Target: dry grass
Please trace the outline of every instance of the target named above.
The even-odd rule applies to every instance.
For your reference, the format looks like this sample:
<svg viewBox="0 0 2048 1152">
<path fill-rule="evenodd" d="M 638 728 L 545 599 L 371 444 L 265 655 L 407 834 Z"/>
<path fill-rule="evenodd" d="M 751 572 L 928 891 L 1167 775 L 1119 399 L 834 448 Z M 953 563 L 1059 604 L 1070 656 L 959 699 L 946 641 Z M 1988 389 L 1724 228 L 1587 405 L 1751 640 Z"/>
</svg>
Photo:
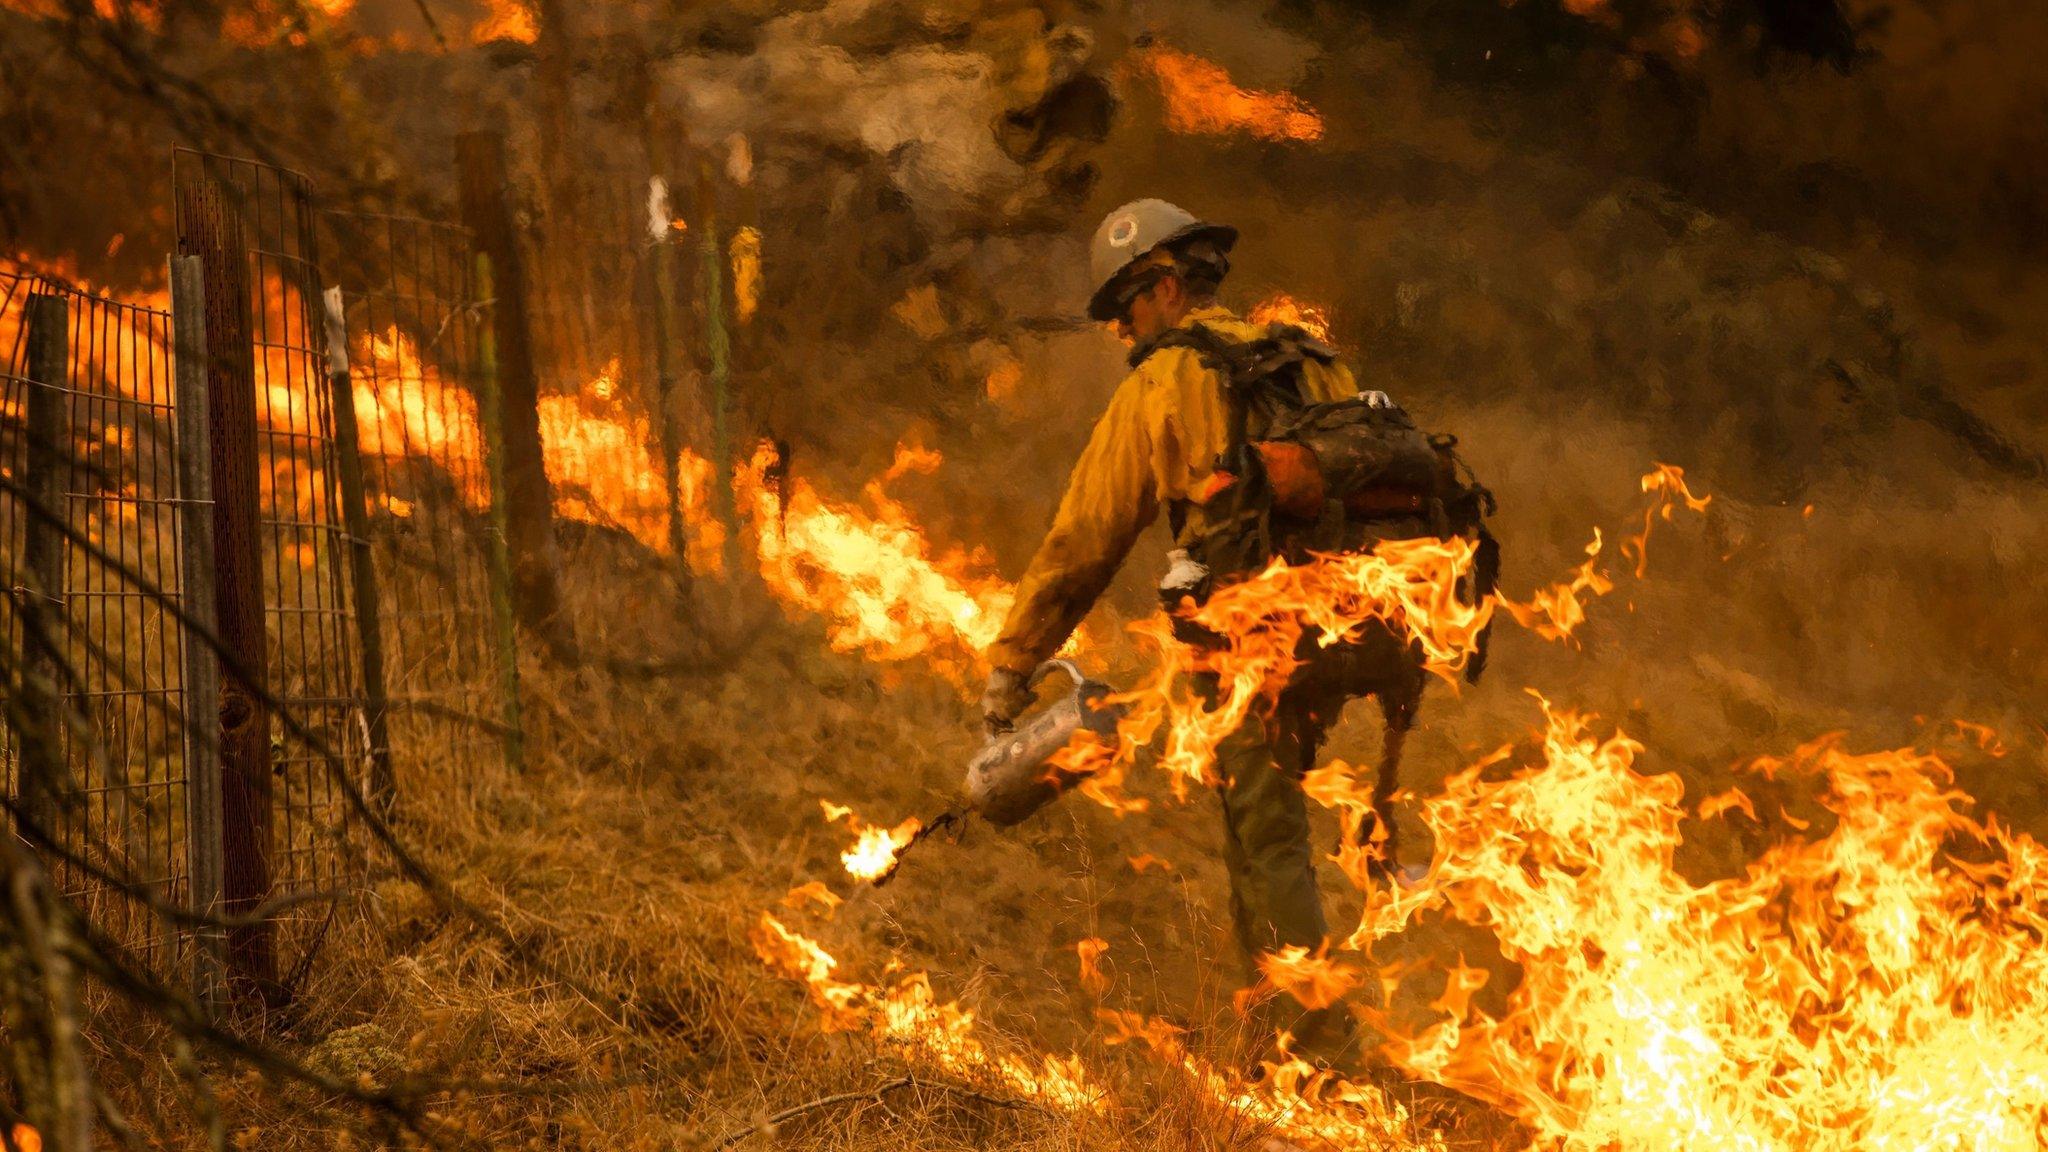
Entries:
<svg viewBox="0 0 2048 1152">
<path fill-rule="evenodd" d="M 318 1066 L 384 1083 L 406 1071 L 480 1085 L 436 1106 L 448 1126 L 491 1147 L 684 1148 L 739 1131 L 782 1109 L 919 1074 L 930 1082 L 805 1112 L 781 1126 L 787 1142 L 818 1148 L 1255 1148 L 1262 1139 L 1139 1052 L 1104 1046 L 1093 1022 L 1098 1002 L 1192 1025 L 1200 1048 L 1226 1061 L 1241 1040 L 1225 1005 L 1241 970 L 1228 942 L 1213 799 L 1176 807 L 1152 778 L 1153 811 L 1120 820 L 1075 799 L 1007 833 L 980 826 L 923 845 L 885 889 L 855 888 L 836 865 L 844 833 L 820 819 L 821 797 L 881 820 L 940 812 L 974 743 L 959 686 L 829 652 L 813 623 L 789 622 L 742 587 L 708 615 L 744 639 L 744 657 L 724 672 L 652 681 L 525 663 L 531 770 L 519 778 L 472 759 L 405 761 L 403 832 L 464 895 L 501 917 L 543 957 L 548 972 L 521 964 L 403 882 L 381 881 L 365 897 L 364 918 L 332 946 L 290 1035 Z M 2040 822 L 2040 733 L 2021 722 L 2013 652 L 2035 651 L 2040 622 L 1986 614 L 2048 535 L 2037 497 L 1971 492 L 1972 531 L 1910 492 L 1816 494 L 1813 513 L 1718 498 L 1708 515 L 1658 525 L 1646 581 L 1624 575 L 1575 648 L 1504 628 L 1488 682 L 1459 696 L 1434 692 L 1408 762 L 1417 791 L 1533 724 L 1525 686 L 1610 717 L 1650 744 L 1647 769 L 1680 771 L 1696 797 L 1725 786 L 1737 761 L 1843 727 L 1860 746 L 1937 739 L 1961 760 L 1964 785 L 2024 826 Z M 841 957 L 840 977 L 880 982 L 893 966 L 928 971 L 939 994 L 975 1008 L 992 1043 L 1021 1052 L 1080 1053 L 1117 1102 L 1102 1118 L 1000 1108 L 940 1086 L 976 1087 L 863 1037 L 822 1034 L 801 990 L 764 970 L 746 936 L 769 907 Z M 1511 593 L 1565 570 L 1597 523 L 1613 542 L 1637 517 L 1633 482 L 1648 454 L 1626 425 L 1587 418 L 1545 425 L 1509 407 L 1469 414 L 1462 426 L 1483 470 L 1511 499 L 1500 526 L 1512 549 Z M 658 572 L 596 535 L 571 550 L 584 633 L 637 656 L 659 651 L 684 630 Z M 359 1117 L 262 1084 L 228 1085 L 227 1111 L 251 1148 L 332 1147 L 366 1139 Z M 1681 862 L 1699 876 L 1723 874 L 1787 828 L 1767 822 L 1694 828 Z M 1436 923 L 1393 943 L 1381 960 L 1487 955 L 1479 934 Z M 1965 717 L 2002 728 L 2014 752 L 1996 761 L 1915 718 Z M 831 917 L 779 908 L 784 892 L 819 877 L 848 899 Z M 1101 936 L 1113 987 L 1100 1001 L 1080 986 L 1074 945 Z M 1360 717 L 1338 731 L 1329 754 L 1364 760 L 1376 734 Z M 1461 1140 L 1505 1139 L 1498 1121 L 1464 1110 L 1449 1115 Z M 1437 989 L 1412 980 L 1395 1008 L 1414 1021 Z M 1135 873 L 1128 859 L 1146 853 L 1172 868 Z M 622 1007 L 590 1002 L 557 977 L 566 976 Z M 1334 924 L 1355 912 L 1356 896 L 1332 898 Z M 1764 793 L 1798 813 L 1802 797 Z"/>
</svg>

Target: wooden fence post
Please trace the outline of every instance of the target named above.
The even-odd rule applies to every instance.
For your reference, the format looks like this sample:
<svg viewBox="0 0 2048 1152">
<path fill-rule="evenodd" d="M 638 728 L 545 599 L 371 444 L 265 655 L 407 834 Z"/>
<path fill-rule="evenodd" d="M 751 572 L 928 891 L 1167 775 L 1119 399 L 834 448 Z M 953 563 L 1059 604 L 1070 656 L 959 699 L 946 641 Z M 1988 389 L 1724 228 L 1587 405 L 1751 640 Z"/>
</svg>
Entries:
<svg viewBox="0 0 2048 1152">
<path fill-rule="evenodd" d="M 22 558 L 29 582 L 23 594 L 34 602 L 25 606 L 23 638 L 29 673 L 55 694 L 53 703 L 64 700 L 59 664 L 65 629 L 64 611 L 67 544 L 58 526 L 48 518 L 66 516 L 66 484 L 72 457 L 69 430 L 69 309 L 65 295 L 37 292 L 28 298 L 26 311 L 28 367 L 25 402 L 26 441 L 23 467 L 28 488 L 42 513 L 25 516 Z M 61 743 L 52 743 L 46 756 L 21 757 L 19 787 L 24 806 L 45 837 L 59 841 L 60 793 Z M 48 733 L 62 731 L 61 721 L 50 715 Z"/>
<path fill-rule="evenodd" d="M 268 679 L 260 515 L 261 497 L 248 261 L 241 220 L 219 184 L 203 177 L 182 188 L 180 252 L 200 258 L 205 286 L 206 378 L 215 555 L 215 616 L 219 638 L 227 656 L 219 702 L 222 828 L 222 911 L 229 916 L 246 916 L 269 899 L 272 810 L 270 725 L 263 687 Z M 230 974 L 271 1001 L 278 993 L 273 925 L 264 920 L 236 925 L 227 932 Z"/>
<path fill-rule="evenodd" d="M 712 421 L 713 490 L 717 498 L 717 510 L 727 529 L 728 562 L 733 559 L 732 550 L 738 534 L 731 470 L 735 462 L 730 433 L 730 336 L 726 320 L 723 264 L 725 257 L 719 239 L 716 184 L 710 160 L 706 159 L 699 164 L 698 214 L 702 219 L 700 272 L 708 365 L 707 380 Z"/>
<path fill-rule="evenodd" d="M 474 132 L 457 137 L 458 180 L 463 219 L 471 232 L 476 252 L 487 256 L 495 290 L 492 312 L 497 364 L 496 382 L 501 403 L 507 542 L 514 581 L 514 604 L 520 616 L 562 659 L 575 659 L 575 643 L 562 610 L 552 503 L 539 429 L 538 391 L 525 268 L 507 196 L 508 176 L 503 136 L 494 132 Z"/>
<path fill-rule="evenodd" d="M 502 418 L 502 394 L 498 381 L 496 343 L 491 324 L 483 323 L 478 328 L 478 405 L 486 441 L 486 469 L 490 490 L 488 514 L 487 561 L 494 633 L 502 696 L 501 704 L 506 760 L 516 773 L 524 768 L 522 719 L 518 685 L 517 651 L 510 565 L 508 555 L 508 503 Z M 492 300 L 493 277 L 489 256 L 480 253 L 475 256 L 474 289 L 480 300 Z"/>
<path fill-rule="evenodd" d="M 370 794 L 388 814 L 396 795 L 388 733 L 388 706 L 379 591 L 371 545 L 366 487 L 360 455 L 360 442 L 348 357 L 345 316 L 341 288 L 332 286 L 323 293 L 327 364 L 344 525 L 350 544 L 351 571 L 358 634 L 362 652 L 364 704 L 371 762 Z"/>
<path fill-rule="evenodd" d="M 170 270 L 179 504 L 177 518 L 181 606 L 197 629 L 215 633 L 215 556 L 212 534 L 213 500 L 211 475 L 204 276 L 198 256 L 172 256 Z M 213 650 L 198 634 L 181 636 L 189 903 L 196 913 L 218 917 L 222 911 L 221 749 L 218 742 L 219 669 Z M 227 938 L 224 929 L 202 923 L 194 933 L 193 992 L 210 1015 L 224 1010 Z"/>
<path fill-rule="evenodd" d="M 680 488 L 679 466 L 683 443 L 674 401 L 681 373 L 679 349 L 680 325 L 676 323 L 675 262 L 671 207 L 667 182 L 658 174 L 649 178 L 648 207 L 648 238 L 653 247 L 654 307 L 654 333 L 657 367 L 657 396 L 662 464 L 668 507 L 668 538 L 676 580 L 686 605 L 692 577 L 687 555 L 688 527 L 684 519 Z"/>
</svg>

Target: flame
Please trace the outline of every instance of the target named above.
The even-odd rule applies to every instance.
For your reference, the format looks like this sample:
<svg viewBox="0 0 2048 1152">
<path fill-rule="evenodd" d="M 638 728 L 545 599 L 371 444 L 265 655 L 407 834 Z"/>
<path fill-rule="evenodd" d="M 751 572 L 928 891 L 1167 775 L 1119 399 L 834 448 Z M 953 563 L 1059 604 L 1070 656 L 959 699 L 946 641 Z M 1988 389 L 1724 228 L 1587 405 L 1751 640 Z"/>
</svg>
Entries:
<svg viewBox="0 0 2048 1152">
<path fill-rule="evenodd" d="M 451 479 L 463 487 L 462 495 L 472 507 L 482 508 L 489 497 L 483 464 L 485 440 L 472 393 L 445 380 L 437 363 L 423 358 L 411 338 L 393 325 L 381 335 L 370 335 L 357 350 L 352 392 L 362 452 L 385 457 L 428 457 L 453 463 Z"/>
<path fill-rule="evenodd" d="M 1120 728 L 1120 756 L 1130 757 L 1164 726 L 1167 740 L 1161 763 L 1171 773 L 1176 797 L 1184 797 L 1186 784 L 1210 781 L 1214 749 L 1258 707 L 1272 703 L 1309 650 L 1361 640 L 1370 628 L 1386 628 L 1414 647 L 1430 670 L 1451 680 L 1466 665 L 1493 614 L 1490 597 L 1468 603 L 1457 591 L 1470 570 L 1477 545 L 1463 538 L 1383 541 L 1368 553 L 1327 556 L 1297 566 L 1278 559 L 1257 575 L 1218 590 L 1206 603 L 1185 613 L 1188 620 L 1220 637 L 1220 646 L 1201 651 L 1172 639 L 1169 625 L 1157 618 L 1132 625 L 1132 631 L 1155 643 L 1161 656 L 1151 682 L 1116 698 L 1129 709 Z M 1212 672 L 1218 680 L 1218 698 L 1211 706 L 1187 682 L 1190 673 Z"/>
<path fill-rule="evenodd" d="M 18 1152 L 41 1152 L 42 1140 L 38 1131 L 27 1124 L 18 1123 L 14 1125 L 10 1134 L 11 1141 Z"/>
<path fill-rule="evenodd" d="M 1569 638 L 1586 619 L 1584 604 L 1578 597 L 1584 592 L 1590 598 L 1601 596 L 1612 590 L 1613 582 L 1595 568 L 1604 542 L 1597 528 L 1585 551 L 1587 558 L 1567 580 L 1537 590 L 1526 604 L 1503 597 L 1500 603 L 1520 625 L 1547 639 L 1558 640 Z"/>
<path fill-rule="evenodd" d="M 657 554 L 668 552 L 668 501 L 657 455 L 647 447 L 656 440 L 647 417 L 619 413 L 615 403 L 621 391 L 620 361 L 613 357 L 577 394 L 542 396 L 538 403 L 544 463 L 555 492 L 556 514 L 572 519 L 620 527 Z M 474 395 L 421 353 L 411 337 L 394 326 L 358 346 L 353 392 L 363 452 L 388 457 L 430 458 L 444 463 L 469 507 L 480 510 L 488 503 L 485 440 Z M 713 465 L 686 448 L 677 459 L 678 491 L 687 527 L 688 564 L 697 572 L 721 571 L 727 530 L 713 512 Z"/>
<path fill-rule="evenodd" d="M 781 900 L 783 906 L 792 910 L 801 908 L 813 902 L 829 912 L 834 910 L 843 902 L 842 898 L 829 890 L 823 881 L 813 880 L 790 890 Z"/>
<path fill-rule="evenodd" d="M 734 233 L 729 244 L 729 250 L 736 322 L 742 325 L 749 323 L 758 307 L 762 281 L 761 260 L 761 235 L 754 227 L 741 227 Z"/>
<path fill-rule="evenodd" d="M 484 0 L 485 16 L 471 28 L 472 43 L 482 44 L 494 41 L 508 41 L 531 44 L 537 39 L 537 26 L 532 9 L 520 0 Z"/>
<path fill-rule="evenodd" d="M 849 505 L 828 503 L 802 478 L 776 476 L 781 462 L 772 444 L 763 443 L 735 485 L 754 520 L 758 567 L 769 589 L 791 606 L 825 617 L 831 646 L 837 651 L 861 651 L 879 661 L 930 660 L 944 666 L 973 663 L 997 637 L 1015 591 L 992 572 L 993 563 L 981 552 L 936 554 L 909 512 L 886 495 L 885 484 L 909 471 L 929 471 L 940 463 L 938 454 L 902 445 L 888 473 L 864 489 L 873 513 Z"/>
<path fill-rule="evenodd" d="M 2048 1090 L 2048 971 L 2038 941 L 2048 922 L 2048 848 L 1991 820 L 1973 819 L 1941 758 L 1912 748 L 1857 755 L 1833 735 L 1750 767 L 1757 773 L 1815 781 L 1836 821 L 1831 832 L 1771 846 L 1741 877 L 1694 885 L 1673 866 L 1685 814 L 1681 779 L 1634 770 L 1641 746 L 1623 734 L 1595 735 L 1591 717 L 1545 705 L 1541 756 L 1506 780 L 1484 780 L 1476 767 L 1453 777 L 1423 811 L 1437 849 L 1428 876 L 1412 896 L 1370 904 L 1355 944 L 1383 938 L 1432 906 L 1491 931 L 1523 976 L 1497 1019 L 1473 1007 L 1464 991 L 1439 1000 L 1448 1017 L 1395 1049 L 1410 1069 L 1504 1104 L 1535 1131 L 1541 1146 L 1652 1148 L 2036 1147 Z"/>
<path fill-rule="evenodd" d="M 108 308 L 95 313 L 91 332 L 80 332 L 80 317 L 74 308 L 67 333 L 72 345 L 74 381 L 99 390 L 108 389 L 149 404 L 169 404 L 173 395 L 168 322 L 135 313 L 126 308 Z M 43 278 L 55 285 L 126 305 L 168 313 L 169 289 L 159 286 L 117 293 L 82 276 L 73 256 L 46 257 L 18 251 L 5 259 L 0 275 Z M 7 308 L 0 310 L 0 349 L 15 349 L 25 340 L 26 294 L 39 286 L 27 283 L 17 286 Z"/>
<path fill-rule="evenodd" d="M 609 415 L 591 411 L 617 391 L 616 359 L 578 395 L 543 396 L 538 405 L 546 469 L 555 491 L 556 512 L 569 518 L 620 527 L 653 552 L 668 553 L 668 499 L 659 457 L 647 447 L 656 440 L 647 417 L 635 414 Z M 687 564 L 697 572 L 721 571 L 727 531 L 713 511 L 711 484 L 713 465 L 687 448 L 680 453 L 676 467 L 679 497 L 686 526 Z"/>
<path fill-rule="evenodd" d="M 1645 510 L 1642 531 L 1622 543 L 1622 554 L 1635 560 L 1635 574 L 1639 579 L 1645 574 L 1647 562 L 1647 546 L 1653 525 L 1659 518 L 1669 523 L 1680 505 L 1695 513 L 1704 513 L 1712 497 L 1695 497 L 1687 486 L 1682 467 L 1660 463 L 1641 478 L 1641 490 L 1653 498 Z"/>
<path fill-rule="evenodd" d="M 1111 982 L 1100 966 L 1101 958 L 1109 948 L 1108 942 L 1096 937 L 1088 937 L 1077 942 L 1076 949 L 1079 966 L 1079 980 L 1084 989 L 1097 997 L 1105 995 L 1110 990 Z"/>
<path fill-rule="evenodd" d="M 907 818 L 892 829 L 867 825 L 850 808 L 825 801 L 820 801 L 827 823 L 844 821 L 857 838 L 854 845 L 842 854 L 841 861 L 847 872 L 857 879 L 872 881 L 886 876 L 896 868 L 900 853 L 914 841 L 924 825 L 916 818 Z"/>
<path fill-rule="evenodd" d="M 1305 1007 L 1314 1010 L 1330 1007 L 1362 983 L 1362 975 L 1357 969 L 1327 956 L 1327 944 L 1313 952 L 1302 946 L 1290 945 L 1258 957 L 1257 966 L 1267 982 L 1290 995 Z"/>
<path fill-rule="evenodd" d="M 1138 57 L 1142 66 L 1149 68 L 1157 79 L 1165 105 L 1166 124 L 1172 131 L 1195 134 L 1226 134 L 1239 131 L 1267 140 L 1317 141 L 1324 135 L 1324 119 L 1311 107 L 1291 93 L 1248 90 L 1236 86 L 1225 69 L 1203 58 L 1156 43 Z"/>
<path fill-rule="evenodd" d="M 991 1050 L 975 1034 L 975 1015 L 953 1002 L 939 1002 L 924 973 L 911 973 L 891 987 L 844 982 L 831 977 L 839 962 L 814 941 L 789 929 L 770 913 L 761 913 L 752 937 L 756 953 L 771 969 L 805 984 L 815 1005 L 822 1011 L 827 1031 L 864 1031 L 879 1040 L 903 1046 L 940 1070 L 965 1078 L 998 1084 L 1019 1096 L 1066 1113 L 1091 1113 L 1101 1109 L 1104 1093 L 1093 1084 L 1077 1058 L 1044 1056 L 1034 1060 Z"/>
<path fill-rule="evenodd" d="M 1330 336 L 1330 316 L 1327 308 L 1303 302 L 1283 293 L 1269 297 L 1253 307 L 1248 317 L 1250 323 L 1261 325 L 1284 324 L 1299 327 L 1319 341 L 1327 341 Z"/>
<path fill-rule="evenodd" d="M 925 973 L 913 973 L 899 979 L 893 988 L 835 980 L 838 961 L 815 941 L 788 928 L 770 913 L 761 913 L 752 936 L 757 956 L 773 971 L 804 984 L 826 1031 L 864 1032 L 885 1043 L 900 1045 L 944 1071 L 974 1081 L 994 1082 L 1049 1109 L 1070 1114 L 1099 1114 L 1109 1103 L 1105 1090 L 1092 1081 L 1079 1057 L 1042 1055 L 1035 1059 L 990 1051 L 974 1034 L 974 1015 L 953 1002 L 938 1002 Z M 1298 1059 L 1267 1065 L 1261 1082 L 1253 1085 L 1185 1051 L 1172 1024 L 1105 1009 L 1099 1016 L 1113 1031 L 1107 1042 L 1143 1041 L 1213 1102 L 1290 1139 L 1316 1141 L 1336 1148 L 1393 1146 L 1436 1151 L 1445 1147 L 1441 1134 L 1416 1131 L 1409 1113 L 1376 1089 L 1319 1073 Z"/>
</svg>

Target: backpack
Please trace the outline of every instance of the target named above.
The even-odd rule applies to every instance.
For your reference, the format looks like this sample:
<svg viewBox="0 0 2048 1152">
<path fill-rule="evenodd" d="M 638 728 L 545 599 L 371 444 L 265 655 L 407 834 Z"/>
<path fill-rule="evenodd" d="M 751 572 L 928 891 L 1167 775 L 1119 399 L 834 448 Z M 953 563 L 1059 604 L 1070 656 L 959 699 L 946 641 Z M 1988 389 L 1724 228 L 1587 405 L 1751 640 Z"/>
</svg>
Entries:
<svg viewBox="0 0 2048 1152">
<path fill-rule="evenodd" d="M 1181 544 L 1208 575 L 1201 588 L 1177 590 L 1204 599 L 1209 588 L 1252 575 L 1278 557 L 1299 565 L 1315 556 L 1365 552 L 1383 540 L 1464 537 L 1477 542 L 1472 573 L 1461 594 L 1471 604 L 1494 591 L 1499 574 L 1500 550 L 1485 521 L 1497 509 L 1492 493 L 1478 482 L 1456 451 L 1456 437 L 1426 433 L 1384 393 L 1369 390 L 1338 401 L 1309 403 L 1302 388 L 1305 363 L 1333 363 L 1336 351 L 1294 325 L 1275 325 L 1254 341 L 1235 341 L 1199 324 L 1170 330 L 1132 355 L 1134 365 L 1162 348 L 1187 347 L 1225 381 L 1229 439 L 1208 486 L 1193 498 L 1203 506 L 1207 527 L 1199 538 Z M 1485 634 L 1466 669 L 1466 679 L 1476 682 L 1486 660 Z M 1172 526 L 1177 540 L 1184 529 L 1184 510 L 1176 508 Z"/>
</svg>

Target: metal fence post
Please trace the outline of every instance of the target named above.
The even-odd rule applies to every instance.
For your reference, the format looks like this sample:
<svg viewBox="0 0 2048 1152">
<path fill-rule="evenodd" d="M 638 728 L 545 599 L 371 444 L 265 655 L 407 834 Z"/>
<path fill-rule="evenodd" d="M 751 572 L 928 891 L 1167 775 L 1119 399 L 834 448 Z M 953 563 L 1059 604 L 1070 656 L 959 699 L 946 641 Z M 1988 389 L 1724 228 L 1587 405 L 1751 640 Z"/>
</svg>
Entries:
<svg viewBox="0 0 2048 1152">
<path fill-rule="evenodd" d="M 179 502 L 177 519 L 181 606 L 198 630 L 215 631 L 213 516 L 203 267 L 197 256 L 172 256 L 170 262 L 174 386 Z M 222 911 L 221 751 L 217 738 L 220 673 L 213 649 L 197 634 L 181 637 L 189 902 L 196 913 L 218 917 Z M 196 931 L 192 978 L 195 997 L 212 1014 L 225 1008 L 226 932 L 204 923 Z"/>
<path fill-rule="evenodd" d="M 341 288 L 333 287 L 323 293 L 328 380 L 330 388 L 344 526 L 349 539 L 356 617 L 362 655 L 363 691 L 371 761 L 370 794 L 388 811 L 396 796 L 387 726 L 387 703 L 380 598 L 371 545 L 366 491 L 347 349 L 344 309 Z"/>
<path fill-rule="evenodd" d="M 204 273 L 209 464 L 214 500 L 212 523 L 216 556 L 216 628 L 227 657 L 219 703 L 222 829 L 222 910 L 229 916 L 246 916 L 264 903 L 271 893 L 272 776 L 269 716 L 263 688 L 268 677 L 260 512 L 259 441 L 250 310 L 249 262 L 240 219 L 218 182 L 204 178 L 181 187 L 180 221 L 191 228 L 179 237 L 181 254 L 198 256 Z M 237 925 L 228 931 L 229 968 L 238 981 L 270 1000 L 277 996 L 275 933 L 266 919 Z"/>
<path fill-rule="evenodd" d="M 470 228 L 477 253 L 488 256 L 494 280 L 492 323 L 499 366 L 502 454 L 506 490 L 507 542 L 514 579 L 515 605 L 521 617 L 562 659 L 575 659 L 575 642 L 562 609 L 550 484 L 546 472 L 539 427 L 538 392 L 525 269 L 507 196 L 508 176 L 503 136 L 492 132 L 474 132 L 457 137 L 458 183 L 464 223 Z"/>
<path fill-rule="evenodd" d="M 23 637 L 29 672 L 62 701 L 57 645 L 62 644 L 67 545 L 57 525 L 48 518 L 66 515 L 66 481 L 71 461 L 69 429 L 69 308 L 64 295 L 36 292 L 27 299 L 28 381 L 25 400 L 26 441 L 24 463 L 27 485 L 41 511 L 25 517 L 22 558 L 29 578 L 24 594 L 34 602 L 25 606 Z M 44 835 L 57 840 L 60 780 L 50 774 L 61 769 L 61 762 L 45 756 L 22 757 L 19 786 L 25 807 Z M 62 726 L 51 716 L 51 733 Z"/>
<path fill-rule="evenodd" d="M 507 544 L 508 504 L 502 413 L 503 401 L 497 373 L 496 341 L 491 323 L 478 324 L 477 396 L 486 442 L 486 468 L 490 492 L 486 541 L 491 606 L 502 699 L 505 759 L 515 772 L 524 770 L 522 715 L 519 694 L 515 621 L 512 600 L 512 582 Z M 493 300 L 493 272 L 488 254 L 475 254 L 474 288 L 479 300 Z"/>
</svg>

